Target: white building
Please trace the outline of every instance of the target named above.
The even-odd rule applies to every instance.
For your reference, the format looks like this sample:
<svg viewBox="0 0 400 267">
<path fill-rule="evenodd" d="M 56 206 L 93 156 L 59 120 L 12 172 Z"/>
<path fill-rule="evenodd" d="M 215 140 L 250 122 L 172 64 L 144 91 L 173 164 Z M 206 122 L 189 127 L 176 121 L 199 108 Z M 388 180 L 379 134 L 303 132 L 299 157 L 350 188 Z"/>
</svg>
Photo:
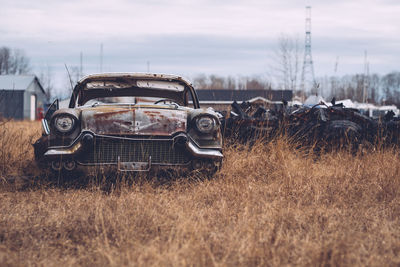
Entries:
<svg viewBox="0 0 400 267">
<path fill-rule="evenodd" d="M 24 119 L 29 120 L 34 120 L 39 118 L 44 111 L 44 107 L 46 103 L 46 97 L 45 92 L 37 77 L 33 75 L 0 75 L 0 116 L 7 118 L 12 118 L 22 120 Z"/>
</svg>

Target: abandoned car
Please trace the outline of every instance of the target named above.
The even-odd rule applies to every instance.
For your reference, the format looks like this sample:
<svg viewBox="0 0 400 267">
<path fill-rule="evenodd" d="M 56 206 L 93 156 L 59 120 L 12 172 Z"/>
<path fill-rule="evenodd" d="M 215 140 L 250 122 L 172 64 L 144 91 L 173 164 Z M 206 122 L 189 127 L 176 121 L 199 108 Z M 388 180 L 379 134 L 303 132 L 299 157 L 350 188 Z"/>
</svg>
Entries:
<svg viewBox="0 0 400 267">
<path fill-rule="evenodd" d="M 36 161 L 42 166 L 46 166 L 53 170 L 70 172 L 79 169 L 101 169 L 105 168 L 120 171 L 148 171 L 164 169 L 174 169 L 192 171 L 201 170 L 211 174 L 218 169 L 222 161 L 222 137 L 218 115 L 211 109 L 200 109 L 198 97 L 192 85 L 182 77 L 171 75 L 140 73 L 110 73 L 89 75 L 80 80 L 74 88 L 68 108 L 59 109 L 57 100 L 51 105 L 42 121 L 43 135 L 34 145 Z"/>
</svg>

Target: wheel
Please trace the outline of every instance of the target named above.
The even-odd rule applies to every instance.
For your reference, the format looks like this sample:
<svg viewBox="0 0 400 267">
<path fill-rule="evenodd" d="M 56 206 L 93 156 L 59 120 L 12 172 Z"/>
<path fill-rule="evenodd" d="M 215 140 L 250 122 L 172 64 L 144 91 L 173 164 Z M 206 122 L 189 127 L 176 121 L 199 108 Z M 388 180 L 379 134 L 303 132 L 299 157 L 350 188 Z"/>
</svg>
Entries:
<svg viewBox="0 0 400 267">
<path fill-rule="evenodd" d="M 339 149 L 348 148 L 354 150 L 358 149 L 358 147 L 361 143 L 362 139 L 362 130 L 361 126 L 354 122 L 347 120 L 336 120 L 332 121 L 328 121 L 326 125 L 323 134 L 322 138 L 327 147 L 333 149 Z"/>
</svg>

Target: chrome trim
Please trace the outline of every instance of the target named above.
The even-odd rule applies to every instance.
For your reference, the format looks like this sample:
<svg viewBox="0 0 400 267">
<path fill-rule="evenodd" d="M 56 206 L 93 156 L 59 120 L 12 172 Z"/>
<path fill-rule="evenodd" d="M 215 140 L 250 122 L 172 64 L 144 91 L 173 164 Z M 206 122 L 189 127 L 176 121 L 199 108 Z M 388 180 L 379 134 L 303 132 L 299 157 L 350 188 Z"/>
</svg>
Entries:
<svg viewBox="0 0 400 267">
<path fill-rule="evenodd" d="M 55 156 L 68 155 L 72 155 L 76 153 L 82 148 L 82 144 L 79 142 L 74 143 L 71 147 L 63 148 L 56 148 L 50 149 L 46 152 L 45 152 L 44 156 Z"/>
<path fill-rule="evenodd" d="M 48 152 L 45 152 L 44 156 L 53 156 L 68 155 L 72 155 L 78 152 L 83 147 L 80 139 L 84 134 L 89 133 L 93 134 L 96 137 L 103 137 L 119 139 L 132 140 L 143 140 L 166 141 L 171 141 L 171 139 L 139 139 L 120 137 L 111 136 L 103 135 L 96 135 L 89 131 L 83 131 L 75 140 L 72 145 L 68 146 L 61 146 L 49 148 Z M 189 137 L 186 143 L 186 148 L 193 156 L 203 158 L 218 158 L 223 159 L 223 154 L 219 150 L 215 149 L 209 149 L 199 148 Z M 180 165 L 178 164 L 172 164 L 175 165 Z M 106 162 L 102 164 L 107 164 Z M 178 137 L 178 135 L 174 137 Z M 109 163 L 112 164 L 114 163 Z"/>
<path fill-rule="evenodd" d="M 201 134 L 210 134 L 218 130 L 220 124 L 219 119 L 215 116 L 207 113 L 205 114 L 200 114 L 196 116 L 192 119 L 195 123 L 194 123 L 196 127 L 195 129 Z M 212 119 L 213 123 L 214 124 L 212 129 L 208 131 L 203 131 L 199 129 L 198 122 L 202 117 L 207 117 L 211 119 Z"/>
<path fill-rule="evenodd" d="M 80 143 L 80 139 L 87 133 L 94 135 L 93 132 L 89 131 L 82 131 L 74 140 L 70 145 L 66 146 L 54 146 L 48 147 L 48 150 L 68 150 L 70 149 L 78 143 Z"/>
<path fill-rule="evenodd" d="M 222 147 L 217 145 L 215 146 L 208 146 L 205 148 L 203 149 L 213 149 L 220 150 L 221 148 Z M 196 145 L 200 148 L 200 145 L 197 141 L 197 140 L 190 136 L 190 140 Z"/>
<path fill-rule="evenodd" d="M 211 149 L 203 149 L 199 148 L 194 144 L 190 141 L 186 143 L 186 147 L 192 155 L 197 157 L 216 158 L 221 158 L 222 160 L 223 156 L 222 153 L 220 151 Z"/>
<path fill-rule="evenodd" d="M 96 166 L 117 166 L 118 164 L 117 162 L 101 163 L 85 163 L 78 161 L 77 160 L 77 164 L 81 166 L 89 167 L 91 166 L 95 167 Z M 191 164 L 190 160 L 188 163 L 177 164 L 167 163 L 152 163 L 152 166 L 163 167 L 175 167 L 173 166 L 180 167 L 192 165 Z"/>
<path fill-rule="evenodd" d="M 47 120 L 46 119 L 42 119 L 41 122 L 43 130 L 46 135 L 49 135 L 50 133 L 50 131 Z"/>
<path fill-rule="evenodd" d="M 70 134 L 74 131 L 77 126 L 78 122 L 78 118 L 73 114 L 69 113 L 64 112 L 66 113 L 58 113 L 53 116 L 51 120 L 52 120 L 52 124 L 55 129 L 58 133 L 62 135 L 66 135 Z M 56 120 L 60 118 L 61 117 L 68 117 L 72 119 L 72 125 L 70 129 L 66 131 L 60 130 L 57 125 Z"/>
<path fill-rule="evenodd" d="M 171 139 L 149 138 L 150 139 L 138 138 L 131 138 L 114 136 L 104 135 L 97 135 L 92 132 L 92 131 L 85 130 L 81 132 L 81 133 L 74 141 L 71 145 L 67 146 L 57 146 L 49 147 L 47 151 L 47 152 L 44 153 L 44 156 L 53 156 L 70 155 L 74 154 L 80 150 L 82 146 L 81 141 L 82 137 L 86 134 L 89 133 L 96 137 L 110 138 L 122 140 L 131 140 L 138 141 L 142 140 L 163 141 L 171 141 Z"/>
<path fill-rule="evenodd" d="M 129 140 L 138 141 L 145 140 L 164 141 L 171 141 L 171 138 L 151 138 L 153 137 L 148 138 L 138 137 L 140 138 L 134 137 L 125 137 L 109 135 L 96 134 L 89 130 L 85 129 L 83 129 L 81 134 L 77 138 L 77 139 L 81 138 L 82 134 L 85 133 L 90 133 L 95 137 L 111 138 L 116 139 L 125 140 Z M 178 132 L 172 139 L 176 136 L 177 136 L 184 132 Z"/>
<path fill-rule="evenodd" d="M 57 146 L 49 147 L 49 151 L 51 149 L 68 149 L 75 145 L 76 143 L 80 142 L 80 140 L 84 135 L 88 133 L 93 135 L 93 137 L 113 138 L 113 139 L 128 140 L 138 141 L 145 140 L 164 141 L 171 141 L 171 139 L 164 138 L 166 139 L 158 138 L 133 138 L 116 136 L 108 135 L 102 135 L 96 134 L 89 130 L 83 129 L 77 138 L 73 141 L 71 145 L 67 146 Z"/>
</svg>

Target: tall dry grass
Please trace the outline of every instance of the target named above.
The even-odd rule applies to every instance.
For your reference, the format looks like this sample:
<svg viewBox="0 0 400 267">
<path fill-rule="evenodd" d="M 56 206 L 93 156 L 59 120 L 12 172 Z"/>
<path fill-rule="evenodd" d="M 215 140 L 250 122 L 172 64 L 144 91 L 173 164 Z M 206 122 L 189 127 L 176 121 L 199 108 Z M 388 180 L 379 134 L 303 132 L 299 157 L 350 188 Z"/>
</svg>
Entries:
<svg viewBox="0 0 400 267">
<path fill-rule="evenodd" d="M 43 265 L 47 266 L 104 265 L 116 266 L 125 265 L 205 265 L 209 266 L 242 265 L 327 265 L 366 265 L 379 266 L 398 265 L 400 261 L 400 169 L 398 151 L 378 151 L 356 156 L 345 152 L 326 154 L 317 158 L 292 148 L 283 139 L 267 145 L 258 144 L 251 149 L 247 147 L 227 148 L 225 152 L 225 161 L 221 171 L 214 179 L 200 181 L 183 178 L 161 185 L 153 180 L 135 181 L 131 184 L 121 182 L 115 190 L 103 191 L 97 182 L 92 182 L 81 188 L 57 184 L 36 185 L 22 189 L 9 184 L 0 188 L 0 265 Z"/>
<path fill-rule="evenodd" d="M 34 162 L 33 149 L 32 144 L 41 136 L 41 126 L 39 122 L 35 121 L 20 121 L 16 122 L 12 121 L 0 121 L 0 178 L 11 175 L 32 175 L 33 173 L 37 173 Z"/>
</svg>

